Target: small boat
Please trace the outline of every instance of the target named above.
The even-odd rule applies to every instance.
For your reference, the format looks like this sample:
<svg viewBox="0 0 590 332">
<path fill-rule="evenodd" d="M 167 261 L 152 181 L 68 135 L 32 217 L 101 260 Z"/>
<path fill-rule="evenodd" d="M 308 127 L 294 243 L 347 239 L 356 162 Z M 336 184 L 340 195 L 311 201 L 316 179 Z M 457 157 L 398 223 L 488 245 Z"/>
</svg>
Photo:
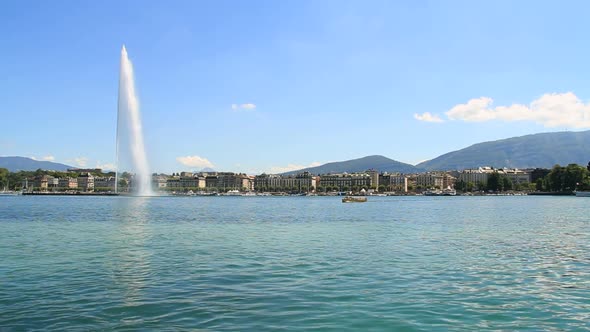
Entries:
<svg viewBox="0 0 590 332">
<path fill-rule="evenodd" d="M 423 192 L 424 197 L 425 196 L 440 196 L 442 195 L 442 191 L 437 189 L 429 189 Z"/>
<path fill-rule="evenodd" d="M 590 191 L 576 191 L 575 194 L 576 197 L 590 197 Z"/>
<path fill-rule="evenodd" d="M 442 190 L 442 195 L 445 196 L 456 196 L 456 190 L 451 188 L 450 187 L 450 186 Z"/>
<path fill-rule="evenodd" d="M 359 196 L 344 196 L 346 197 L 342 198 L 342 203 L 358 203 L 365 202 L 367 201 L 367 197 Z"/>
</svg>

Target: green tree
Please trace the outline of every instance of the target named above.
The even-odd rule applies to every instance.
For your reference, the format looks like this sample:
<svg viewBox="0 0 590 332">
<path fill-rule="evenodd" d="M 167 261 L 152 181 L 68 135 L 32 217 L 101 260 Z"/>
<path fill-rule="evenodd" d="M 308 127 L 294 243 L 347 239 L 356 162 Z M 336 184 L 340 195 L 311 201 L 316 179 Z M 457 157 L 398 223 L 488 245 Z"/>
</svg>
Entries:
<svg viewBox="0 0 590 332">
<path fill-rule="evenodd" d="M 495 192 L 501 190 L 501 186 L 502 184 L 500 176 L 501 175 L 497 172 L 493 172 L 488 176 L 487 185 L 486 189 L 489 191 L 493 191 Z"/>
<path fill-rule="evenodd" d="M 502 185 L 502 189 L 505 190 L 512 190 L 513 188 L 513 184 L 511 180 L 507 177 L 505 176 L 501 176 Z"/>
<path fill-rule="evenodd" d="M 590 173 L 587 168 L 574 164 L 570 164 L 565 167 L 559 165 L 555 165 L 545 179 L 547 189 L 556 192 L 563 192 L 572 191 L 588 187 L 590 182 L 589 177 Z"/>
<path fill-rule="evenodd" d="M 454 188 L 459 191 L 466 191 L 466 189 L 467 185 L 465 181 L 461 180 L 460 180 L 455 183 Z"/>
<path fill-rule="evenodd" d="M 4 168 L 0 168 L 0 190 L 2 190 L 6 187 L 8 187 L 9 181 L 9 173 L 8 169 Z"/>
<path fill-rule="evenodd" d="M 535 185 L 535 189 L 538 191 L 543 191 L 545 189 L 544 186 L 544 180 L 542 178 L 538 178 L 540 179 L 537 179 Z"/>
</svg>

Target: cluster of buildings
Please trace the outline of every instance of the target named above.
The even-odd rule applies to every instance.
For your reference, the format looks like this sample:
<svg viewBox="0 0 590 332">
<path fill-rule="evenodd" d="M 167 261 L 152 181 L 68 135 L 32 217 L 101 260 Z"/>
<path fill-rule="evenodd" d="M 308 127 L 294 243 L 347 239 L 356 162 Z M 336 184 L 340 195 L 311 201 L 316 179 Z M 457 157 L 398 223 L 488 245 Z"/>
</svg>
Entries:
<svg viewBox="0 0 590 332">
<path fill-rule="evenodd" d="M 430 172 L 410 174 L 379 172 L 375 170 L 368 170 L 364 172 L 314 175 L 308 172 L 304 172 L 294 175 L 261 174 L 254 176 L 241 173 L 223 172 L 203 172 L 195 173 L 189 172 L 173 173 L 172 175 L 156 174 L 152 176 L 153 187 L 157 190 L 176 191 L 201 190 L 206 191 L 225 192 L 230 190 L 270 192 L 359 191 L 363 189 L 402 193 L 417 190 L 453 188 L 457 182 L 471 183 L 480 189 L 486 186 L 490 175 L 497 173 L 506 177 L 516 184 L 529 184 L 546 175 L 550 170 L 536 169 L 497 169 L 490 167 L 480 167 L 476 169 L 468 169 L 461 171 L 439 172 Z M 57 178 L 46 175 L 38 176 L 32 179 L 28 179 L 25 188 L 32 188 L 43 191 L 56 189 L 60 190 L 97 191 L 115 191 L 116 180 L 114 176 L 97 177 L 91 174 L 97 173 L 101 174 L 100 170 L 84 170 L 74 169 L 69 172 L 75 172 L 76 176 Z M 133 178 L 119 178 L 119 190 L 129 190 L 133 185 Z"/>
<path fill-rule="evenodd" d="M 68 191 L 66 190 L 91 192 L 96 190 L 111 191 L 115 189 L 115 177 L 111 176 L 107 177 L 97 177 L 88 172 L 76 173 L 76 176 L 56 177 L 48 175 L 43 175 L 37 176 L 31 179 L 24 179 L 23 188 L 27 189 L 44 191 L 61 190 Z"/>
</svg>

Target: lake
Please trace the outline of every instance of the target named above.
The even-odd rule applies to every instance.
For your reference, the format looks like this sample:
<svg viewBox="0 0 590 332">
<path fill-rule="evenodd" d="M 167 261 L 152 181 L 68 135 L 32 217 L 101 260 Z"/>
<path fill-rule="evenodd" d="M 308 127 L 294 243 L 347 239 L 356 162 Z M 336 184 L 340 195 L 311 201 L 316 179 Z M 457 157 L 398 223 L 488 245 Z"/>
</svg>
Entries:
<svg viewBox="0 0 590 332">
<path fill-rule="evenodd" d="M 342 204 L 339 197 L 60 197 L 14 196 L 0 198 L 0 331 L 40 329 L 53 330 L 259 330 L 490 331 L 497 330 L 550 331 L 590 329 L 590 199 L 571 197 L 371 197 L 367 203 Z"/>
</svg>

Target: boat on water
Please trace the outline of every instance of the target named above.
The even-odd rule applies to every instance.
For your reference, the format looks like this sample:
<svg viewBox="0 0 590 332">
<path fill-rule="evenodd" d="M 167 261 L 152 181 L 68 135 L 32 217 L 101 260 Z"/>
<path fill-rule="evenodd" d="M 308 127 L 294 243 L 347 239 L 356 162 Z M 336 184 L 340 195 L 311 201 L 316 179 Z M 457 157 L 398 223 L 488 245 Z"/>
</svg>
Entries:
<svg viewBox="0 0 590 332">
<path fill-rule="evenodd" d="M 424 197 L 425 196 L 440 196 L 442 195 L 442 191 L 437 189 L 429 189 L 423 192 Z"/>
<path fill-rule="evenodd" d="M 576 191 L 575 194 L 576 197 L 590 197 L 590 191 Z"/>
<path fill-rule="evenodd" d="M 231 190 L 227 191 L 227 192 L 222 195 L 224 196 L 241 196 L 241 194 L 239 190 Z"/>
<path fill-rule="evenodd" d="M 15 196 L 20 194 L 20 192 L 10 191 L 0 191 L 0 196 Z"/>
<path fill-rule="evenodd" d="M 365 202 L 367 201 L 367 197 L 359 196 L 344 196 L 346 197 L 342 198 L 342 203 L 358 203 Z"/>
<path fill-rule="evenodd" d="M 442 190 L 436 189 L 429 189 L 424 192 L 423 195 L 428 196 L 456 196 L 456 190 L 451 188 L 450 186 Z"/>
<path fill-rule="evenodd" d="M 442 195 L 445 196 L 456 196 L 456 190 L 451 188 L 450 187 L 450 186 L 442 190 Z"/>
</svg>

